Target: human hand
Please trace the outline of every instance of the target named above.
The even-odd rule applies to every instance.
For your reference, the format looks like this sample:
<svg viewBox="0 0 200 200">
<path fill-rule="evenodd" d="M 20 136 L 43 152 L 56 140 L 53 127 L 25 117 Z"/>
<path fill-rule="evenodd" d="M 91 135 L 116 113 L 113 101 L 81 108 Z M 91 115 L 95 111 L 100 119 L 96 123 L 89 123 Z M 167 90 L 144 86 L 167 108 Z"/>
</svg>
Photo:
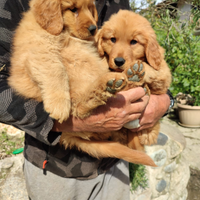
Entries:
<svg viewBox="0 0 200 200">
<path fill-rule="evenodd" d="M 151 95 L 149 101 L 149 102 L 146 108 L 142 114 L 139 120 L 140 127 L 136 129 L 132 129 L 132 131 L 140 131 L 140 130 L 153 127 L 166 112 L 168 110 L 170 103 L 170 99 L 168 95 L 167 94 L 164 94 L 160 95 Z"/>
<path fill-rule="evenodd" d="M 144 89 L 140 87 L 132 89 L 127 91 L 123 91 L 118 93 L 115 98 L 114 96 L 108 100 L 106 105 L 100 106 L 92 113 L 92 115 L 84 119 L 78 119 L 71 116 L 67 121 L 59 124 L 56 120 L 53 129 L 55 131 L 59 131 L 64 132 L 71 131 L 75 132 L 80 131 L 98 132 L 113 131 L 121 129 L 126 122 L 132 121 L 141 117 L 144 110 L 148 104 L 149 96 L 145 95 Z"/>
</svg>

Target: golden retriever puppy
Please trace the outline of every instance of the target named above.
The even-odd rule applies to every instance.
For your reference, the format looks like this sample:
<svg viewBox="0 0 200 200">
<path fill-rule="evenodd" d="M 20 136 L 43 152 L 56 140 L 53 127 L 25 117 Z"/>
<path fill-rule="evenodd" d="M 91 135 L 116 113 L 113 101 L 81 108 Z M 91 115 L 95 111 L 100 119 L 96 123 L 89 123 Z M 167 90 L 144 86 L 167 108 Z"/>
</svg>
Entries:
<svg viewBox="0 0 200 200">
<path fill-rule="evenodd" d="M 11 58 L 11 67 L 10 76 L 8 80 L 9 85 L 16 90 L 17 93 L 27 98 L 33 98 L 39 101 L 43 101 L 45 110 L 49 113 L 51 117 L 61 121 L 66 120 L 70 114 L 71 102 L 70 98 L 68 76 L 65 67 L 62 62 L 61 51 L 66 43 L 64 42 L 70 35 L 84 40 L 88 40 L 92 39 L 96 32 L 97 12 L 93 0 L 30 0 L 30 9 L 23 16 L 14 36 L 12 57 Z"/>
<path fill-rule="evenodd" d="M 155 33 L 147 19 L 138 14 L 131 11 L 124 10 L 120 10 L 117 14 L 112 15 L 109 21 L 105 22 L 102 28 L 97 34 L 98 48 L 100 55 L 106 58 L 110 68 L 115 71 L 120 72 L 126 71 L 125 72 L 129 80 L 132 79 L 132 71 L 130 71 L 130 66 L 136 69 L 140 68 L 145 70 L 144 81 L 148 86 L 150 90 L 151 94 L 165 94 L 170 85 L 171 81 L 171 75 L 170 70 L 166 63 L 164 59 L 164 50 L 157 42 Z M 143 145 L 150 145 L 157 142 L 157 138 L 159 131 L 159 122 L 152 128 L 147 129 L 134 133 L 129 131 L 128 135 L 129 139 L 129 146 L 136 149 L 143 150 Z M 142 61 L 137 65 L 131 65 L 138 61 Z M 134 78 L 139 81 L 138 76 L 135 76 Z"/>
<path fill-rule="evenodd" d="M 107 99 L 119 91 L 126 89 L 127 85 L 132 85 L 132 87 L 143 86 L 144 70 L 139 69 L 135 70 L 130 67 L 129 69 L 132 73 L 133 78 L 135 74 L 142 79 L 137 82 L 134 80 L 128 81 L 126 73 L 110 72 L 106 59 L 101 59 L 96 48 L 93 43 L 94 42 L 85 41 L 72 37 L 67 40 L 68 44 L 62 51 L 63 64 L 65 65 L 69 80 L 71 103 L 71 111 L 72 115 L 78 118 L 84 118 L 90 115 L 94 109 L 101 105 L 106 104 Z M 152 159 L 143 152 L 137 151 L 132 149 L 127 146 L 128 142 L 128 136 L 125 128 L 124 130 L 103 133 L 87 132 L 63 132 L 60 139 L 60 143 L 66 148 L 71 148 L 75 147 L 82 151 L 86 152 L 90 155 L 97 158 L 108 157 L 123 159 L 129 162 L 153 166 L 156 166 Z"/>
<path fill-rule="evenodd" d="M 97 12 L 93 0 L 30 0 L 30 10 L 25 13 L 18 27 L 14 36 L 10 76 L 8 80 L 9 84 L 20 95 L 26 98 L 31 98 L 44 102 L 44 109 L 49 112 L 51 117 L 57 119 L 61 122 L 67 119 L 70 113 L 76 117 L 81 118 L 88 117 L 95 108 L 106 103 L 107 99 L 112 96 L 117 92 L 123 90 L 129 82 L 134 85 L 143 85 L 144 70 L 135 70 L 131 68 L 132 74 L 137 74 L 141 77 L 141 81 L 137 82 L 133 80 L 129 81 L 125 73 L 110 72 L 108 65 L 106 60 L 101 58 L 94 43 L 94 36 L 96 33 Z M 136 151 L 127 147 L 127 134 L 120 131 L 119 132 L 99 133 L 88 133 L 83 132 L 73 133 L 63 133 L 61 137 L 61 142 L 66 147 L 75 147 L 89 154 L 98 158 L 103 157 L 112 157 L 124 159 L 130 162 L 148 165 L 155 166 L 153 160 L 143 152 Z"/>
</svg>

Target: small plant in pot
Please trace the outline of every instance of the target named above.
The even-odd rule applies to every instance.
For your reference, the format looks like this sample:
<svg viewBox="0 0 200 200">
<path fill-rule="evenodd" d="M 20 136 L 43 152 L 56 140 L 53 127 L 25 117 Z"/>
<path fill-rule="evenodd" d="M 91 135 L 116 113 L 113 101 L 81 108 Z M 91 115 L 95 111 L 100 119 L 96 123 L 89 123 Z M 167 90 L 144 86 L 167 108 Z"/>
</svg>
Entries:
<svg viewBox="0 0 200 200">
<path fill-rule="evenodd" d="M 186 127 L 200 127 L 200 54 L 199 56 L 200 48 L 200 37 L 194 35 L 190 31 L 191 35 L 185 34 L 184 37 L 185 43 L 180 44 L 180 46 L 175 46 L 174 52 L 177 56 L 179 61 L 178 66 L 172 70 L 173 80 L 171 87 L 171 90 L 174 96 L 176 96 L 178 110 L 179 120 L 180 120 L 179 124 Z"/>
<path fill-rule="evenodd" d="M 182 38 L 182 42 L 181 42 L 173 47 L 174 56 L 177 56 L 178 59 L 175 62 L 175 59 L 170 61 L 176 63 L 177 67 L 172 68 L 173 81 L 171 86 L 171 90 L 174 96 L 176 96 L 178 110 L 179 120 L 179 124 L 186 127 L 191 127 L 195 128 L 200 127 L 200 54 L 200 37 L 194 36 L 191 27 L 185 27 L 182 34 L 178 39 Z"/>
<path fill-rule="evenodd" d="M 198 103 L 194 100 L 196 99 L 189 94 L 178 93 L 180 94 L 177 94 L 175 99 L 176 99 L 178 115 L 179 117 L 179 124 L 185 127 L 194 128 L 199 128 L 200 126 L 200 106 L 194 106 L 195 103 Z"/>
</svg>

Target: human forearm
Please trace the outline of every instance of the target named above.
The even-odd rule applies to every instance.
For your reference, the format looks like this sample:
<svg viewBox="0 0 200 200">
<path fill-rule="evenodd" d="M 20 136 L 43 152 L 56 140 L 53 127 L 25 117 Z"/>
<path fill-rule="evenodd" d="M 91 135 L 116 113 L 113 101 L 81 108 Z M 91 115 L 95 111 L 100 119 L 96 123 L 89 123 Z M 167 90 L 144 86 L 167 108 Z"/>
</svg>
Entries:
<svg viewBox="0 0 200 200">
<path fill-rule="evenodd" d="M 147 104 L 149 97 L 145 95 L 143 88 L 137 88 L 127 91 L 121 92 L 117 94 L 115 98 L 110 98 L 106 105 L 98 107 L 91 116 L 82 120 L 71 117 L 65 122 L 61 124 L 55 121 L 53 129 L 55 131 L 67 132 L 70 131 L 76 132 L 77 131 L 82 131 L 101 132 L 118 130 L 122 128 L 124 124 L 128 122 L 139 118 L 141 115 Z"/>
<path fill-rule="evenodd" d="M 43 104 L 35 101 L 33 100 L 26 100 L 23 98 L 16 95 L 15 94 L 11 88 L 7 85 L 6 76 L 0 74 L 0 100 L 1 98 L 0 107 L 0 121 L 3 123 L 7 124 L 12 125 L 26 132 L 30 135 L 44 143 L 49 144 L 51 144 L 48 139 L 49 131 L 52 129 L 53 125 L 53 119 L 50 118 L 48 113 L 45 112 L 43 108 Z M 54 142 L 53 140 L 52 143 Z"/>
</svg>

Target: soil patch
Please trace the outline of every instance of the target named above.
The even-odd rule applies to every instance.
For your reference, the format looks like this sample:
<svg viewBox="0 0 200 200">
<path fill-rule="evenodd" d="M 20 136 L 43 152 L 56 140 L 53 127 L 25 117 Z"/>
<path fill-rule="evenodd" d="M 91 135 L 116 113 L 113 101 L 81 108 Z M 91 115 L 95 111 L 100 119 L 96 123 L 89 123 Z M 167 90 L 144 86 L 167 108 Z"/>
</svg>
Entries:
<svg viewBox="0 0 200 200">
<path fill-rule="evenodd" d="M 188 196 L 187 200 L 199 200 L 200 198 L 200 171 L 195 169 L 190 168 L 190 177 L 187 187 L 188 192 Z"/>
</svg>

